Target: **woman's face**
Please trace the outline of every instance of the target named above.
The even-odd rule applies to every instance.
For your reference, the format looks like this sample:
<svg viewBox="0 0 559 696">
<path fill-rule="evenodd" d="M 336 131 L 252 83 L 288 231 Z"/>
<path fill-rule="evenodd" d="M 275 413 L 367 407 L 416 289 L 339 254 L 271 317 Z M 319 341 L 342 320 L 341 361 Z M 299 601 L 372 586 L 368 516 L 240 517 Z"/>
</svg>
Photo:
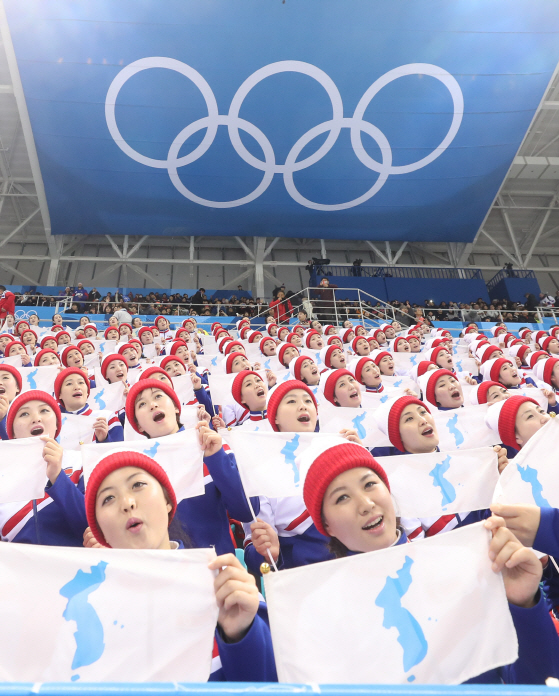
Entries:
<svg viewBox="0 0 559 696">
<path fill-rule="evenodd" d="M 272 326 L 269 330 L 269 334 L 274 337 L 276 337 L 278 334 L 278 330 L 277 326 Z"/>
<path fill-rule="evenodd" d="M 82 353 L 83 355 L 87 355 L 92 354 L 95 352 L 93 345 L 89 343 L 84 343 L 81 347 Z"/>
<path fill-rule="evenodd" d="M 26 355 L 26 352 L 24 347 L 20 345 L 11 346 L 9 350 L 9 356 L 7 357 L 12 357 L 18 355 Z"/>
<path fill-rule="evenodd" d="M 16 413 L 13 425 L 14 435 L 14 439 L 20 439 L 32 437 L 48 436 L 54 438 L 57 428 L 56 414 L 49 405 L 42 401 L 38 400 L 34 400 L 28 402 L 19 408 Z"/>
<path fill-rule="evenodd" d="M 351 321 L 349 320 L 345 320 L 343 323 L 343 328 L 352 328 L 353 325 Z"/>
<path fill-rule="evenodd" d="M 305 332 L 305 328 L 301 326 L 299 326 L 295 328 L 294 331 L 297 335 L 301 337 L 303 336 Z"/>
<path fill-rule="evenodd" d="M 252 344 L 259 343 L 263 337 L 261 333 L 257 332 L 256 333 L 252 335 L 249 341 Z"/>
<path fill-rule="evenodd" d="M 289 347 L 284 350 L 283 356 L 283 363 L 285 367 L 289 367 L 289 362 L 294 358 L 299 356 L 299 351 L 294 347 Z"/>
<path fill-rule="evenodd" d="M 113 548 L 132 549 L 170 549 L 168 529 L 171 504 L 167 502 L 163 488 L 157 480 L 142 469 L 135 467 L 123 467 L 109 474 L 100 485 L 96 500 L 95 511 L 97 522 L 108 544 Z"/>
<path fill-rule="evenodd" d="M 241 390 L 241 401 L 251 411 L 264 411 L 266 408 L 267 386 L 261 378 L 258 375 L 250 374 L 243 379 Z"/>
<path fill-rule="evenodd" d="M 555 338 L 553 338 L 553 339 L 549 341 L 547 348 L 547 352 L 553 355 L 555 355 L 559 354 L 559 341 Z"/>
<path fill-rule="evenodd" d="M 387 327 L 384 332 L 386 337 L 386 338 L 390 340 L 395 338 L 396 333 L 393 327 Z"/>
<path fill-rule="evenodd" d="M 391 376 L 394 374 L 394 370 L 395 366 L 392 356 L 384 356 L 379 363 L 379 367 L 382 375 Z"/>
<path fill-rule="evenodd" d="M 107 340 L 118 340 L 119 338 L 119 333 L 117 329 L 111 329 L 107 331 Z"/>
<path fill-rule="evenodd" d="M 66 345 L 70 343 L 71 341 L 70 337 L 68 335 L 64 334 L 65 335 L 60 335 L 58 342 L 58 345 Z"/>
<path fill-rule="evenodd" d="M 169 325 L 169 321 L 163 318 L 160 318 L 157 322 L 157 327 L 159 331 L 166 331 Z"/>
<path fill-rule="evenodd" d="M 397 321 L 395 321 L 392 323 L 392 327 L 396 334 L 397 333 L 402 330 L 402 328 L 401 324 Z"/>
<path fill-rule="evenodd" d="M 342 369 L 346 367 L 346 360 L 344 352 L 341 348 L 336 348 L 332 353 L 330 357 L 330 365 L 332 369 Z"/>
<path fill-rule="evenodd" d="M 44 343 L 43 348 L 46 349 L 50 349 L 56 351 L 58 346 L 57 347 L 57 343 L 55 339 L 47 339 Z"/>
<path fill-rule="evenodd" d="M 439 439 L 434 420 L 432 415 L 423 406 L 413 403 L 407 406 L 403 411 L 400 417 L 400 435 L 403 444 L 406 451 L 413 454 L 434 452 L 439 443 Z"/>
<path fill-rule="evenodd" d="M 499 372 L 498 381 L 507 387 L 516 386 L 520 384 L 522 380 L 518 372 L 517 367 L 508 362 L 503 364 Z"/>
<path fill-rule="evenodd" d="M 180 345 L 175 352 L 176 356 L 181 358 L 182 359 L 186 362 L 190 362 L 190 354 L 187 346 L 185 345 Z"/>
<path fill-rule="evenodd" d="M 70 350 L 67 355 L 66 360 L 69 367 L 76 367 L 81 368 L 84 362 L 83 358 L 83 354 L 77 349 L 75 350 Z"/>
<path fill-rule="evenodd" d="M 283 341 L 289 332 L 289 329 L 285 328 L 287 327 L 283 327 L 279 329 L 278 333 L 278 337 Z"/>
<path fill-rule="evenodd" d="M 380 346 L 377 340 L 372 337 L 367 339 L 370 347 L 370 350 L 377 350 L 381 347 Z"/>
<path fill-rule="evenodd" d="M 112 316 L 109 318 L 109 322 L 108 322 L 110 326 L 118 326 L 118 321 L 116 317 Z"/>
<path fill-rule="evenodd" d="M 11 373 L 0 368 L 0 395 L 5 397 L 10 404 L 19 393 L 19 389 L 15 377 Z"/>
<path fill-rule="evenodd" d="M 375 339 L 379 345 L 385 344 L 386 342 L 386 336 L 384 332 L 382 331 L 377 331 L 375 335 Z"/>
<path fill-rule="evenodd" d="M 106 372 L 106 378 L 109 383 L 114 383 L 120 381 L 125 382 L 127 377 L 127 366 L 124 360 L 112 360 L 108 366 Z"/>
<path fill-rule="evenodd" d="M 350 407 L 359 408 L 361 404 L 361 394 L 358 382 L 357 382 L 353 376 L 348 375 L 344 375 L 337 380 L 334 391 L 334 400 L 336 404 L 341 407 Z"/>
<path fill-rule="evenodd" d="M 371 360 L 366 362 L 361 372 L 361 379 L 366 387 L 376 387 L 380 386 L 381 382 L 381 375 L 379 367 Z"/>
<path fill-rule="evenodd" d="M 166 363 L 164 370 L 172 377 L 177 377 L 186 374 L 186 370 L 184 366 L 177 360 L 171 360 Z"/>
<path fill-rule="evenodd" d="M 489 405 L 506 399 L 511 396 L 507 389 L 503 386 L 492 386 L 488 389 L 487 396 L 487 402 Z"/>
<path fill-rule="evenodd" d="M 89 323 L 89 318 L 84 316 L 85 317 L 81 317 L 79 323 L 82 327 Z"/>
<path fill-rule="evenodd" d="M 313 400 L 306 390 L 300 389 L 293 389 L 286 394 L 281 401 L 276 413 L 276 423 L 280 432 L 314 432 L 317 420 L 317 410 Z"/>
<path fill-rule="evenodd" d="M 434 392 L 436 403 L 442 408 L 450 408 L 452 409 L 461 407 L 464 402 L 463 392 L 460 384 L 457 379 L 449 375 L 445 375 L 437 379 Z"/>
<path fill-rule="evenodd" d="M 138 426 L 141 433 L 146 433 L 151 438 L 156 438 L 172 434 L 178 432 L 179 428 L 176 417 L 179 412 L 172 399 L 163 391 L 157 388 L 147 388 L 138 394 L 135 404 L 135 415 Z"/>
<path fill-rule="evenodd" d="M 396 515 L 391 495 L 387 487 L 373 471 L 364 467 L 358 467 L 344 472 L 335 478 L 328 487 L 324 496 L 322 511 L 325 528 L 330 536 L 336 538 L 352 552 L 368 552 L 390 547 L 396 541 Z"/>
<path fill-rule="evenodd" d="M 133 328 L 141 328 L 143 324 L 142 320 L 138 317 L 135 317 L 133 320 L 132 324 Z"/>
<path fill-rule="evenodd" d="M 341 339 L 337 336 L 335 336 L 329 341 L 328 345 L 336 345 L 340 347 L 341 348 L 343 348 L 343 343 Z"/>
<path fill-rule="evenodd" d="M 59 358 L 55 355 L 51 353 L 42 356 L 39 360 L 39 366 L 58 366 L 61 364 Z"/>
<path fill-rule="evenodd" d="M 437 356 L 436 361 L 436 365 L 441 368 L 447 369 L 452 371 L 454 367 L 453 364 L 453 360 L 451 354 L 446 350 L 444 351 L 440 351 Z"/>
<path fill-rule="evenodd" d="M 355 337 L 355 334 L 353 330 L 351 331 L 349 331 L 345 337 L 344 335 L 344 342 L 347 343 L 351 343 Z"/>
<path fill-rule="evenodd" d="M 313 320 L 311 323 L 311 328 L 313 328 L 315 330 L 319 331 L 319 333 L 322 333 L 322 324 L 317 320 Z"/>
<path fill-rule="evenodd" d="M 267 357 L 276 355 L 276 345 L 274 341 L 272 340 L 268 340 L 264 342 L 263 349 L 263 354 Z"/>
<path fill-rule="evenodd" d="M 335 327 L 331 326 L 329 327 L 326 333 L 326 335 L 330 336 L 336 334 L 336 330 Z"/>
<path fill-rule="evenodd" d="M 324 345 L 323 341 L 322 336 L 315 334 L 313 334 L 309 340 L 309 347 L 314 350 L 320 350 L 322 349 Z"/>
<path fill-rule="evenodd" d="M 250 370 L 251 366 L 248 360 L 245 355 L 241 355 L 236 357 L 232 362 L 231 369 L 232 373 L 236 373 L 240 372 L 244 370 Z"/>
<path fill-rule="evenodd" d="M 359 326 L 356 330 L 356 335 L 359 336 L 365 336 L 367 335 L 367 331 L 366 330 L 363 326 Z"/>
<path fill-rule="evenodd" d="M 320 374 L 317 365 L 311 359 L 303 360 L 300 371 L 301 378 L 306 384 L 310 386 L 315 386 L 319 384 L 320 378 Z"/>
<path fill-rule="evenodd" d="M 410 347 L 410 351 L 413 353 L 417 353 L 421 352 L 421 345 L 420 341 L 417 336 L 411 335 L 408 338 L 408 343 Z"/>
<path fill-rule="evenodd" d="M 405 340 L 399 340 L 397 348 L 397 352 L 411 352 L 411 348 L 409 342 Z"/>
<path fill-rule="evenodd" d="M 302 345 L 302 340 L 300 336 L 298 335 L 293 335 L 291 338 L 290 342 L 294 345 L 298 347 L 301 347 Z"/>
<path fill-rule="evenodd" d="M 36 315 L 31 315 L 30 320 L 30 325 L 33 326 L 38 326 L 39 324 L 39 317 Z"/>
<path fill-rule="evenodd" d="M 370 347 L 369 343 L 365 338 L 361 338 L 356 342 L 355 346 L 356 350 L 356 354 L 360 356 L 366 356 L 370 354 Z"/>
<path fill-rule="evenodd" d="M 34 335 L 29 331 L 25 331 L 27 332 L 24 332 L 21 339 L 25 346 L 26 345 L 35 346 L 36 344 L 36 339 Z"/>
<path fill-rule="evenodd" d="M 146 345 L 153 344 L 154 340 L 153 333 L 150 331 L 144 331 L 141 336 L 140 339 L 143 345 Z"/>
<path fill-rule="evenodd" d="M 5 348 L 9 342 L 10 343 L 12 341 L 12 337 L 5 336 L 7 337 L 0 337 L 0 349 L 3 353 L 5 349 Z M 55 343 L 55 348 L 56 346 L 56 341 Z"/>
<path fill-rule="evenodd" d="M 525 445 L 528 440 L 550 420 L 550 415 L 539 406 L 531 402 L 524 402 L 518 410 L 515 423 L 515 431 L 516 441 L 520 448 Z"/>
<path fill-rule="evenodd" d="M 138 362 L 138 356 L 136 351 L 134 347 L 130 346 L 123 351 L 122 354 L 129 368 L 130 367 L 136 365 Z"/>
<path fill-rule="evenodd" d="M 125 325 L 121 325 L 119 329 L 120 336 L 127 336 L 131 335 L 131 331 L 129 327 Z"/>
<path fill-rule="evenodd" d="M 76 374 L 71 374 L 63 381 L 60 392 L 60 399 L 63 403 L 66 410 L 71 411 L 76 411 L 83 407 L 87 401 L 88 393 L 85 378 Z"/>
</svg>

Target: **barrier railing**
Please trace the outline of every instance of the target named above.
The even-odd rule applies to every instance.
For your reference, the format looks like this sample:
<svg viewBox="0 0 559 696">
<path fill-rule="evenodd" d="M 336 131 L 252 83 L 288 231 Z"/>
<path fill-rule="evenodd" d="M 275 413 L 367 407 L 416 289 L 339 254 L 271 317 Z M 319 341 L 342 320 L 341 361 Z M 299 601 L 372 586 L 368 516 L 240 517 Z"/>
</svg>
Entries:
<svg viewBox="0 0 559 696">
<path fill-rule="evenodd" d="M 312 272 L 317 276 L 365 277 L 380 277 L 422 279 L 484 280 L 480 269 L 462 268 L 428 268 L 409 266 L 411 267 L 378 266 L 356 265 L 349 266 L 331 265 L 315 265 Z"/>
</svg>

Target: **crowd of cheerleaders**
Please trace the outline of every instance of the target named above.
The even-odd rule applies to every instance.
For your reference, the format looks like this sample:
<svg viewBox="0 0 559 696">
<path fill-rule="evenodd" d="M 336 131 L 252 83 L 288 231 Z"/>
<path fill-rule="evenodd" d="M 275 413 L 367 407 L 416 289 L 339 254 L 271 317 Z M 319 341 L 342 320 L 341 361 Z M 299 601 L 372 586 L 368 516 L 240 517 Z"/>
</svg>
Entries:
<svg viewBox="0 0 559 696">
<path fill-rule="evenodd" d="M 503 506 L 435 519 L 400 519 L 396 514 L 387 475 L 375 458 L 438 451 L 439 439 L 433 413 L 487 403 L 486 425 L 494 431 L 499 472 L 558 408 L 556 397 L 559 381 L 559 325 L 547 332 L 522 329 L 516 337 L 499 323 L 486 336 L 473 323 L 455 340 L 447 330 L 385 324 L 369 332 L 362 326 L 281 327 L 269 322 L 264 332 L 252 330 L 247 320 L 238 321 L 234 332 L 215 322 L 209 334 L 198 330 L 193 316 L 176 329 L 161 315 L 152 327 L 142 327 L 134 338 L 131 325 L 110 326 L 100 337 L 96 325 L 85 322 L 74 334 L 57 325 L 44 330 L 19 320 L 11 333 L 0 334 L 0 350 L 6 360 L 0 364 L 0 433 L 3 439 L 41 437 L 48 482 L 42 500 L 0 505 L 2 541 L 35 544 L 146 549 L 169 549 L 213 546 L 217 550 L 215 592 L 219 608 L 211 680 L 274 681 L 276 676 L 267 612 L 255 582 L 262 562 L 271 559 L 280 570 L 408 543 L 482 520 L 492 534 L 488 562 L 502 574 L 519 643 L 519 659 L 513 664 L 478 676 L 476 682 L 541 683 L 549 676 L 559 677 L 559 641 L 552 613 L 559 601 L 559 575 L 547 556 L 540 560 L 530 548 L 559 557 L 559 511 L 531 506 Z M 181 402 L 172 381 L 189 373 L 198 407 L 197 433 L 203 453 L 205 493 L 178 501 L 164 469 L 147 455 L 130 451 L 109 454 L 94 468 L 85 491 L 81 470 L 63 470 L 59 437 L 64 413 L 90 415 L 88 400 L 95 373 L 107 383 L 124 382 L 123 402 L 112 418 L 95 420 L 95 442 L 123 441 L 126 424 L 147 438 L 160 438 L 181 431 Z M 389 439 L 391 447 L 365 449 L 350 422 L 336 445 L 322 446 L 318 438 L 303 456 L 309 458 L 302 497 L 246 499 L 233 454 L 221 438 L 231 429 L 303 433 L 318 433 L 321 404 L 360 409 L 365 392 L 384 392 L 389 398 L 373 412 L 379 428 Z M 401 396 L 394 389 L 395 353 L 419 353 L 417 365 L 406 374 L 417 387 Z M 53 393 L 22 388 L 26 367 L 58 366 Z M 209 364 L 217 374 L 232 374 L 229 403 L 213 404 L 208 385 Z M 252 574 L 235 557 L 231 520 L 244 529 L 245 562 Z M 475 360 L 480 375 L 454 371 L 453 349 Z M 544 394 L 549 408 L 541 408 L 537 400 L 514 392 L 527 386 Z M 260 362 L 272 359 L 278 370 L 259 372 Z M 101 353 L 103 341 L 114 341 L 111 354 Z M 289 379 L 278 379 L 280 370 L 289 370 Z M 471 395 L 464 400 L 464 384 Z"/>
</svg>

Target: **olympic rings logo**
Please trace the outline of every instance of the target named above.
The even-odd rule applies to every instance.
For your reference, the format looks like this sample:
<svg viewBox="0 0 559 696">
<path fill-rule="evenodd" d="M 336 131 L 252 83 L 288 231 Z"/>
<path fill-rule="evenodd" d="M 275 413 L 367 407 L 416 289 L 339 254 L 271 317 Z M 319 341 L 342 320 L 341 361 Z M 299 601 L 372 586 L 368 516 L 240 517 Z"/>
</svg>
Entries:
<svg viewBox="0 0 559 696">
<path fill-rule="evenodd" d="M 105 102 L 105 116 L 110 133 L 118 147 L 133 160 L 150 167 L 166 169 L 175 188 L 188 199 L 203 206 L 223 209 L 241 206 L 255 200 L 265 192 L 276 173 L 283 175 L 285 187 L 291 197 L 301 205 L 315 210 L 336 211 L 358 206 L 373 197 L 383 186 L 390 175 L 398 175 L 416 171 L 428 165 L 443 154 L 458 132 L 462 120 L 464 104 L 462 92 L 455 78 L 445 70 L 435 65 L 419 63 L 404 65 L 389 71 L 375 81 L 364 93 L 351 118 L 344 117 L 342 100 L 336 85 L 326 73 L 315 66 L 301 61 L 282 61 L 270 64 L 256 71 L 244 81 L 234 96 L 227 115 L 220 115 L 214 94 L 206 80 L 192 67 L 175 59 L 160 57 L 147 57 L 131 63 L 118 74 L 110 85 Z M 116 123 L 115 108 L 118 95 L 122 87 L 133 75 L 151 68 L 163 68 L 175 71 L 190 79 L 199 89 L 205 101 L 208 115 L 190 124 L 177 135 L 171 145 L 166 159 L 154 159 L 141 154 L 128 145 L 121 135 Z M 453 100 L 454 113 L 449 130 L 441 142 L 430 154 L 411 164 L 396 166 L 392 164 L 392 150 L 386 137 L 375 125 L 363 120 L 364 113 L 373 98 L 382 88 L 400 77 L 409 75 L 427 75 L 437 79 L 446 86 Z M 284 164 L 277 164 L 271 143 L 259 128 L 239 116 L 241 107 L 250 90 L 265 78 L 283 72 L 296 72 L 314 78 L 325 90 L 331 101 L 332 118 L 310 129 L 292 146 Z M 204 155 L 213 143 L 219 126 L 227 126 L 230 139 L 237 153 L 246 163 L 263 172 L 262 181 L 250 194 L 232 201 L 213 201 L 201 198 L 188 189 L 179 178 L 178 169 L 192 163 Z M 308 200 L 296 189 L 293 174 L 309 167 L 324 157 L 334 145 L 343 127 L 350 129 L 350 137 L 355 154 L 361 163 L 380 176 L 367 192 L 351 201 L 337 204 L 322 204 Z M 265 160 L 258 159 L 247 150 L 240 137 L 239 130 L 243 130 L 254 138 L 262 150 Z M 362 131 L 375 140 L 381 152 L 381 162 L 376 161 L 366 152 L 361 140 Z M 187 155 L 177 157 L 181 147 L 193 134 L 205 129 L 205 135 L 197 147 Z M 299 161 L 298 157 L 307 144 L 323 133 L 329 133 L 324 142 L 314 153 Z"/>
</svg>

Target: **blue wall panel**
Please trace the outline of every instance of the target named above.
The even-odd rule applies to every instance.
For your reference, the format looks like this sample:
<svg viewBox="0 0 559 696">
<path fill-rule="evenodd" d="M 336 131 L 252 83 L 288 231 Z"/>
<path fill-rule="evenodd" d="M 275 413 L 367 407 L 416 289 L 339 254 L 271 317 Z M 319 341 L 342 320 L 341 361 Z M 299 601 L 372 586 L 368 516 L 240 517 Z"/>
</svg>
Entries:
<svg viewBox="0 0 559 696">
<path fill-rule="evenodd" d="M 504 278 L 491 289 L 490 294 L 491 299 L 506 299 L 514 302 L 518 302 L 523 304 L 526 300 L 525 293 L 532 293 L 539 300 L 540 287 L 538 281 L 534 278 Z"/>
</svg>

